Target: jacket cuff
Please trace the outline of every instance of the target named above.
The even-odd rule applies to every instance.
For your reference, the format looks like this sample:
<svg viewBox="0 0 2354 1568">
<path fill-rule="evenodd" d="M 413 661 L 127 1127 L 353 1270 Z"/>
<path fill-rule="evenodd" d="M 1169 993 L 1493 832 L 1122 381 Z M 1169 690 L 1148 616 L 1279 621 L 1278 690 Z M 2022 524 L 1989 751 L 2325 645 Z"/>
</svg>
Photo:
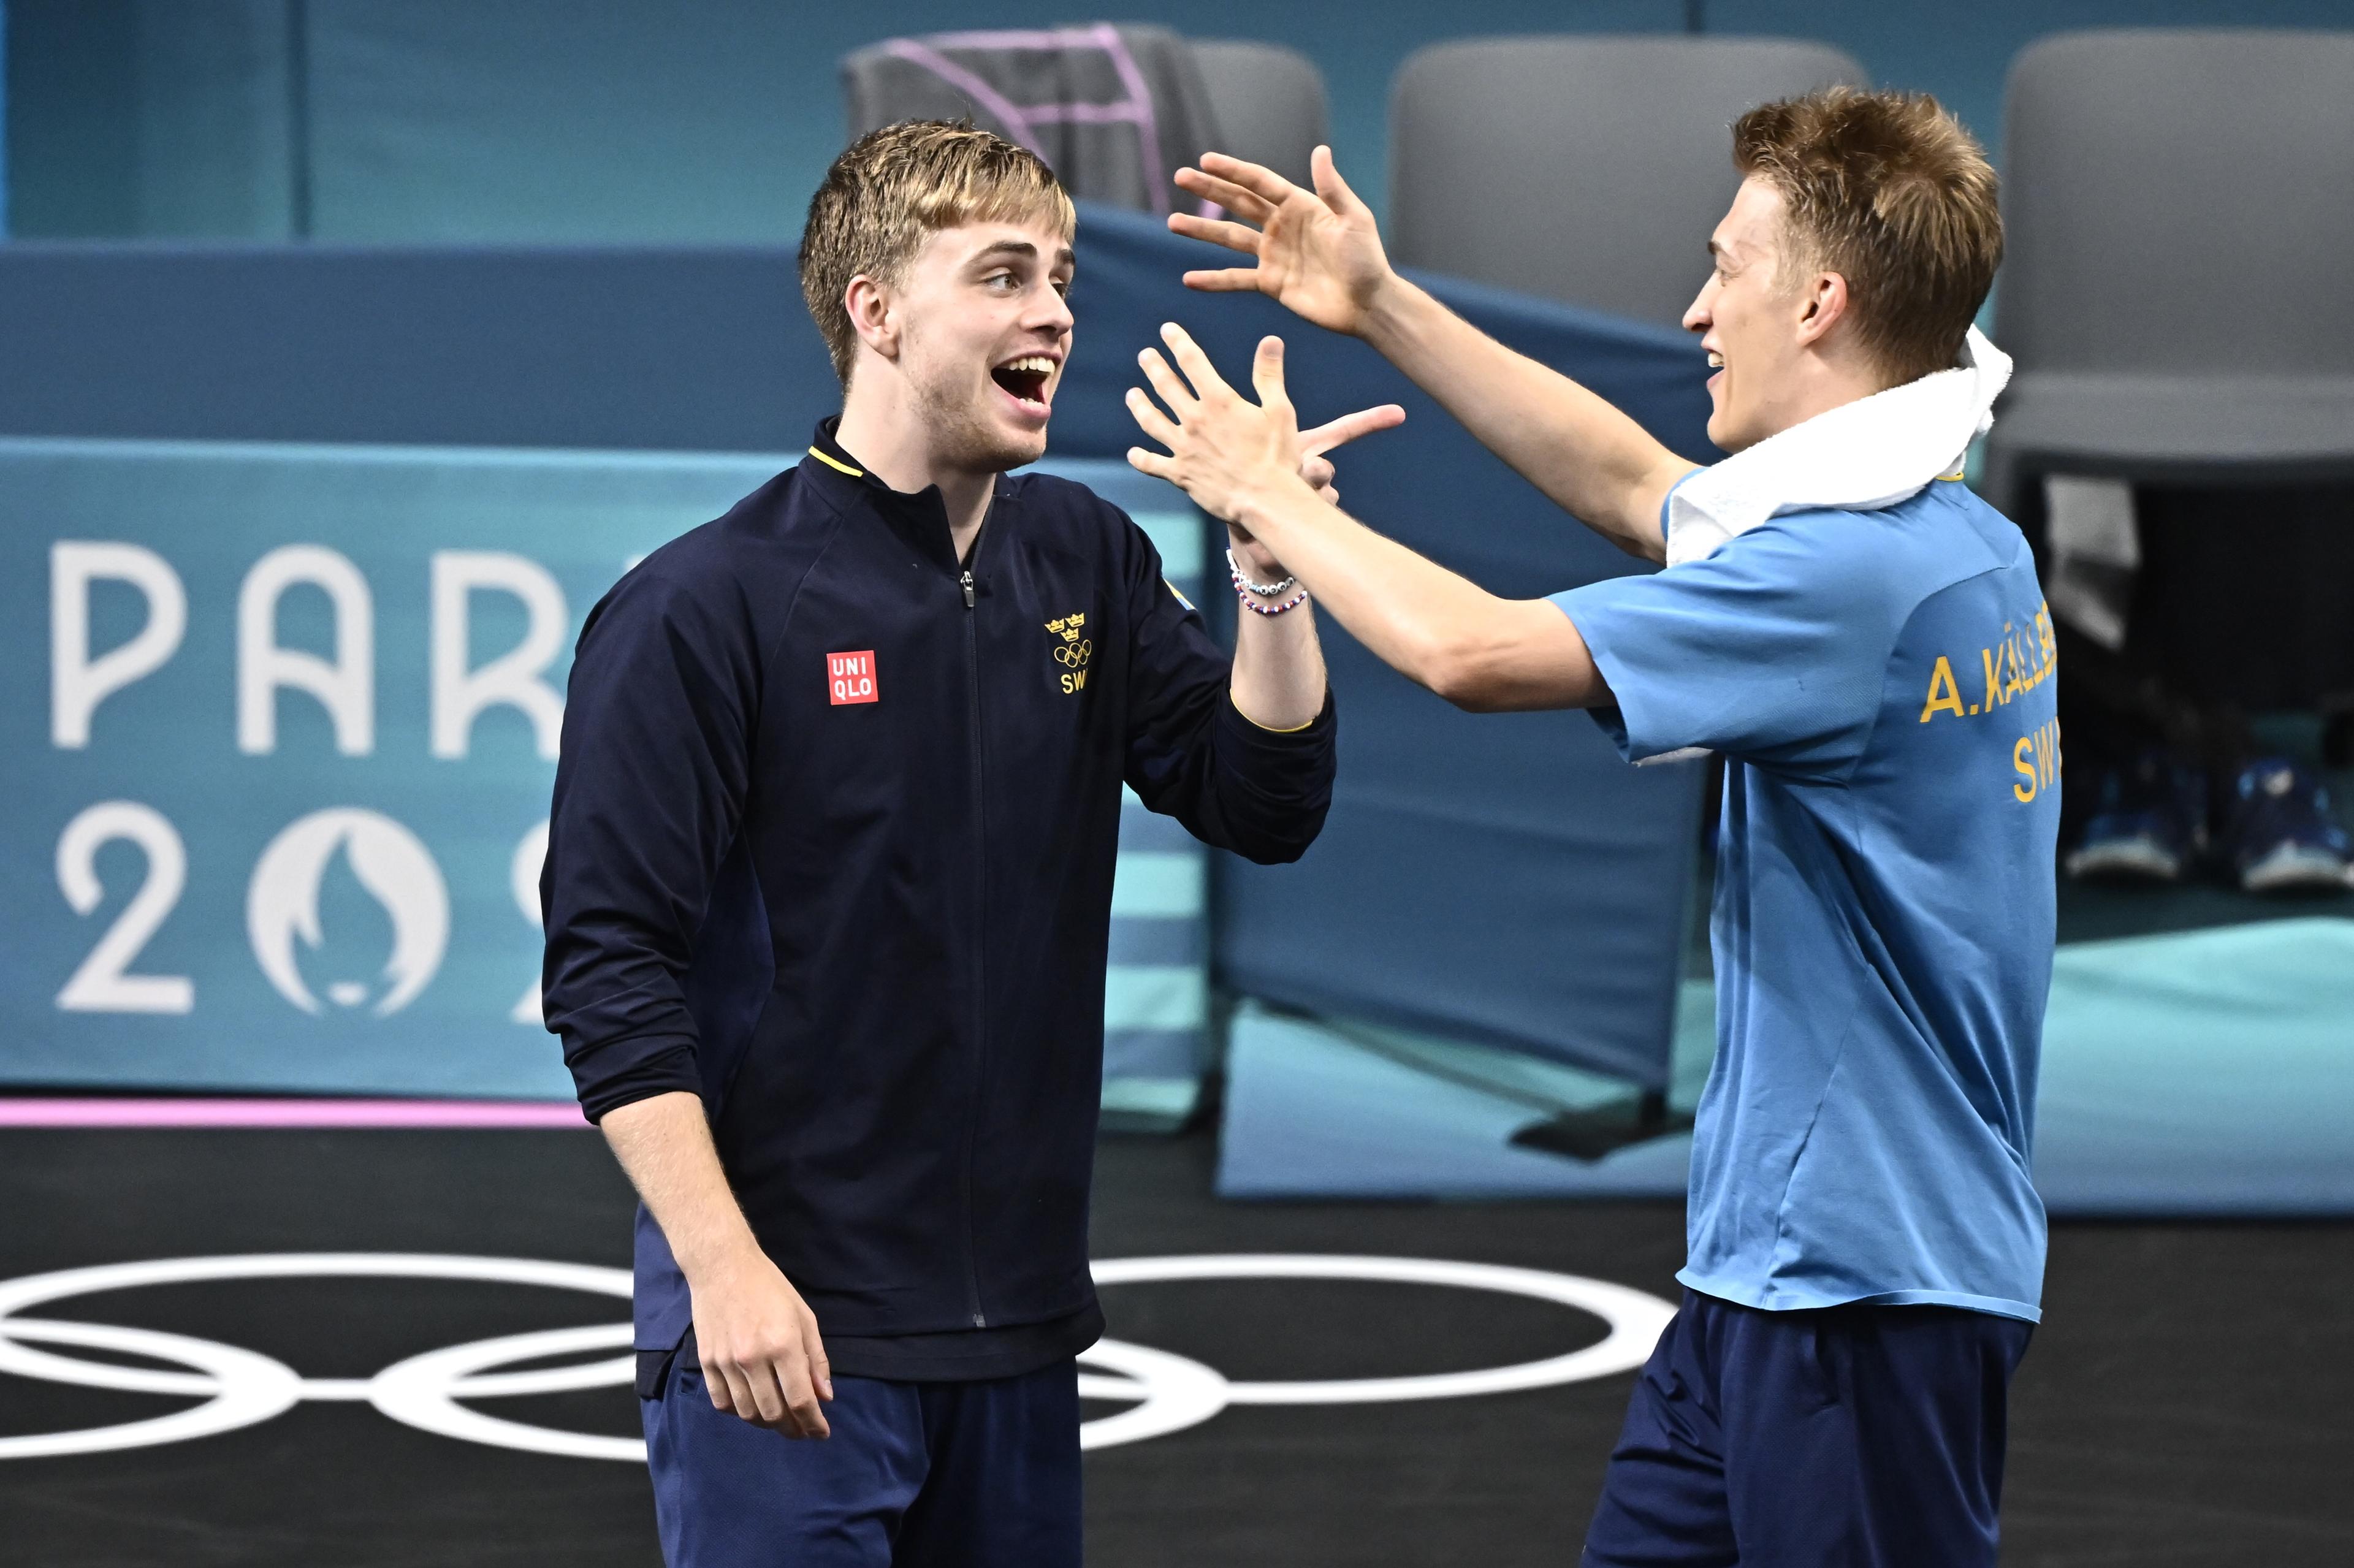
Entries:
<svg viewBox="0 0 2354 1568">
<path fill-rule="evenodd" d="M 613 1042 L 581 1054 L 567 1051 L 579 1102 L 588 1122 L 596 1123 L 611 1111 L 636 1101 L 672 1092 L 703 1094 L 695 1040 L 674 1036 Z M 617 1051 L 627 1059 L 606 1062 L 594 1060 Z"/>
<path fill-rule="evenodd" d="M 1240 712 L 1229 690 L 1223 695 L 1219 723 L 1227 743 L 1241 747 L 1237 755 L 1271 761 L 1292 761 L 1331 748 L 1336 728 L 1334 698 L 1329 684 L 1320 712 L 1308 725 L 1284 731 L 1261 726 Z"/>
</svg>

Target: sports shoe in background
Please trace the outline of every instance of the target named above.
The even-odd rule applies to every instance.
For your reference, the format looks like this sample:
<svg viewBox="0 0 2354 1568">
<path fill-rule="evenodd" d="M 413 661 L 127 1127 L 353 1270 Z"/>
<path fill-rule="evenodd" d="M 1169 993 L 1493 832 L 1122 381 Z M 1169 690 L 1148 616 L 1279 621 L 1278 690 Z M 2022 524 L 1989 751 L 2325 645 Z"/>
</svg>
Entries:
<svg viewBox="0 0 2354 1568">
<path fill-rule="evenodd" d="M 2224 847 L 2243 889 L 2253 892 L 2334 890 L 2353 886 L 2354 842 L 2335 819 L 2326 787 L 2311 773 L 2285 759 L 2274 758 L 2253 762 L 2237 776 L 2227 809 Z"/>
<path fill-rule="evenodd" d="M 2131 767 L 2101 777 L 2099 802 L 2078 843 L 2065 857 L 2064 867 L 2071 877 L 2086 880 L 2176 882 L 2194 864 L 2207 847 L 2208 795 L 2204 772 L 2155 747 L 2143 753 Z"/>
</svg>

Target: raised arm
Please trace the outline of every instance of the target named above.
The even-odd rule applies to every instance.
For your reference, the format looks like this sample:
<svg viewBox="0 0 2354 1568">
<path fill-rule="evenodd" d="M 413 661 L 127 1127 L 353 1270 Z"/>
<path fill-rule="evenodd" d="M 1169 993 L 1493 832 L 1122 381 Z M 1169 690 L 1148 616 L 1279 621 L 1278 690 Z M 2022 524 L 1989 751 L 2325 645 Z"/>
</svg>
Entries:
<svg viewBox="0 0 2354 1568">
<path fill-rule="evenodd" d="M 1459 706 L 1479 711 L 1608 705 L 1614 699 L 1578 630 L 1556 605 L 1543 600 L 1505 600 L 1352 520 L 1311 491 L 1293 467 L 1297 424 L 1283 382 L 1281 341 L 1264 339 L 1253 370 L 1261 402 L 1253 405 L 1226 384 L 1187 334 L 1172 323 L 1161 334 L 1176 363 L 1175 370 L 1154 350 L 1141 355 L 1142 369 L 1167 408 L 1135 388 L 1127 401 L 1143 433 L 1169 449 L 1169 456 L 1131 448 L 1132 465 L 1182 486 L 1208 513 L 1251 535 L 1278 555 L 1337 620 L 1385 662 Z"/>
<path fill-rule="evenodd" d="M 1659 518 L 1667 492 L 1693 464 L 1678 457 L 1623 412 L 1577 383 L 1487 336 L 1390 268 L 1371 211 L 1339 175 L 1328 147 L 1313 154 L 1314 189 L 1303 188 L 1262 166 L 1212 153 L 1176 177 L 1183 187 L 1225 207 L 1234 217 L 1221 220 L 1178 213 L 1169 218 L 1172 230 L 1249 255 L 1253 266 L 1187 272 L 1183 281 L 1197 291 L 1262 292 L 1320 327 L 1362 337 L 1442 404 L 1479 440 L 1560 504 L 1628 553 L 1658 561 L 1665 556 Z"/>
</svg>

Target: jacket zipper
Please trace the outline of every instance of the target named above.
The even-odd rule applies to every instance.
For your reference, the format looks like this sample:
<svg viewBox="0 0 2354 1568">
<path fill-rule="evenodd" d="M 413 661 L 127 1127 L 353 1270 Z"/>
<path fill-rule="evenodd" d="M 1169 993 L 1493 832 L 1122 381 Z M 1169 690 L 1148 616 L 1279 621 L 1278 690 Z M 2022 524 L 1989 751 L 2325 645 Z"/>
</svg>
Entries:
<svg viewBox="0 0 2354 1568">
<path fill-rule="evenodd" d="M 962 1183 L 967 1234 L 966 1255 L 970 1323 L 976 1329 L 988 1327 L 979 1286 L 974 1191 L 979 1125 L 985 1075 L 986 1010 L 983 947 L 987 927 L 986 834 L 975 578 L 970 567 L 963 570 L 960 581 L 967 613 L 965 628 L 971 753 L 972 829 L 976 855 L 976 916 L 974 934 L 972 1082 Z"/>
</svg>

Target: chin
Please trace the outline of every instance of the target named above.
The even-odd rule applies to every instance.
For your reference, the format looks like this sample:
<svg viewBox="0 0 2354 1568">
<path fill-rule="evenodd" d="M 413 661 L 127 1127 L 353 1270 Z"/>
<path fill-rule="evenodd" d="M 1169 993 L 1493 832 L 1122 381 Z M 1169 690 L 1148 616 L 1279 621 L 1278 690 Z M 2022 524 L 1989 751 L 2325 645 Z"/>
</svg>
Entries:
<svg viewBox="0 0 2354 1568">
<path fill-rule="evenodd" d="M 1728 454 L 1736 453 L 1755 444 L 1760 438 L 1755 432 L 1739 428 L 1722 413 L 1712 414 L 1706 427 L 1706 433 L 1711 442 Z"/>
<path fill-rule="evenodd" d="M 1004 461 L 1002 467 L 1009 469 L 1025 466 L 1043 458 L 1048 447 L 1048 438 L 1045 429 L 1006 433 L 1002 450 Z"/>
</svg>

